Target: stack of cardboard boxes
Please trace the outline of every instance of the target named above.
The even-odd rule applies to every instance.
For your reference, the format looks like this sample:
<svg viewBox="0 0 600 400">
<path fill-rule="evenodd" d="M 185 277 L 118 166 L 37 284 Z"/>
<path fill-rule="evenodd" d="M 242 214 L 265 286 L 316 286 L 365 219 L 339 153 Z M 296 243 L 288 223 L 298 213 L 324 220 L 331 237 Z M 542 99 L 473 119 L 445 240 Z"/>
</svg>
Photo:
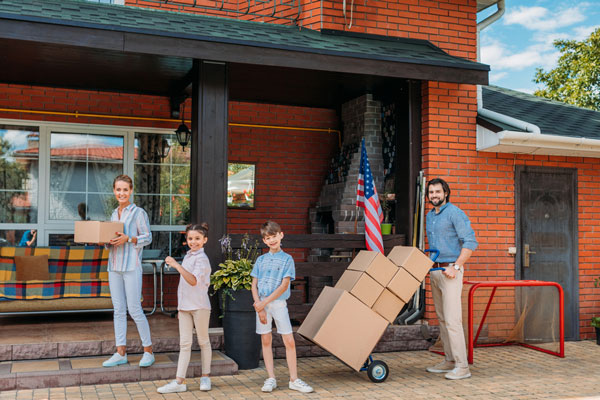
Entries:
<svg viewBox="0 0 600 400">
<path fill-rule="evenodd" d="M 361 368 L 387 328 L 388 324 L 393 322 L 397 315 L 419 287 L 433 263 L 429 258 L 418 249 L 413 247 L 395 246 L 386 259 L 382 253 L 371 251 L 360 251 L 334 287 L 325 287 L 297 332 L 320 346 L 357 371 Z"/>
</svg>

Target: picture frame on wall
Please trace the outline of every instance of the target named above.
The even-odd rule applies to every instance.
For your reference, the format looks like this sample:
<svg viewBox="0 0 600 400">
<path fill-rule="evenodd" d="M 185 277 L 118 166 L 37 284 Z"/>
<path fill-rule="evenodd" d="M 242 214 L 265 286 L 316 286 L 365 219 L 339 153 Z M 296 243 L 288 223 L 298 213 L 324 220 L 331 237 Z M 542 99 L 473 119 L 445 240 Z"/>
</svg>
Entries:
<svg viewBox="0 0 600 400">
<path fill-rule="evenodd" d="M 256 163 L 236 161 L 236 162 L 228 162 L 227 204 L 228 208 L 241 209 L 255 209 Z"/>
</svg>

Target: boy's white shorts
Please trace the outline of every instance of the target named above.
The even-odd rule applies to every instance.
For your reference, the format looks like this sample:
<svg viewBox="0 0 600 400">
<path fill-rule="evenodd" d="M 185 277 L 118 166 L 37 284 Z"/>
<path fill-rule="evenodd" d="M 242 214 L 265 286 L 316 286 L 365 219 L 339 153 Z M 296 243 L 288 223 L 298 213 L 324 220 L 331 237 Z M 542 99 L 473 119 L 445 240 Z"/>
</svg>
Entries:
<svg viewBox="0 0 600 400">
<path fill-rule="evenodd" d="M 272 332 L 272 322 L 274 319 L 278 334 L 290 334 L 293 332 L 289 316 L 286 300 L 274 300 L 265 306 L 267 322 L 266 324 L 262 324 L 257 313 L 256 314 L 256 333 L 260 335 L 266 334 Z"/>
</svg>

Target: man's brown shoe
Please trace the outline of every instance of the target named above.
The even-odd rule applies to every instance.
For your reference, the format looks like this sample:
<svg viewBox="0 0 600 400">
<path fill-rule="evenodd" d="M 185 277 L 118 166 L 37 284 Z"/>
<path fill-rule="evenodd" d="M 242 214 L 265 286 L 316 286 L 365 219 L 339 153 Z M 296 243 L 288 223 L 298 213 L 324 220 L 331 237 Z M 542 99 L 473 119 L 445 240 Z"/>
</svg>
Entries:
<svg viewBox="0 0 600 400">
<path fill-rule="evenodd" d="M 469 368 L 457 368 L 459 367 L 455 368 L 450 372 L 445 375 L 445 379 L 456 380 L 470 378 L 471 374 Z"/>
<path fill-rule="evenodd" d="M 455 363 L 451 361 L 444 360 L 444 361 L 426 369 L 428 372 L 435 373 L 441 373 L 453 371 L 455 367 Z"/>
</svg>

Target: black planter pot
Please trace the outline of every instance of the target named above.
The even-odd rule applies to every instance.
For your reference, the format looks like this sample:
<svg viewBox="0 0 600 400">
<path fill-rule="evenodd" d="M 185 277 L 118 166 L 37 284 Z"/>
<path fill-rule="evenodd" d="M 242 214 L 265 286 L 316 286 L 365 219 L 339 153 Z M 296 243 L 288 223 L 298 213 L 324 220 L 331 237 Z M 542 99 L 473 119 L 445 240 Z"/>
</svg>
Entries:
<svg viewBox="0 0 600 400">
<path fill-rule="evenodd" d="M 250 290 L 240 290 L 231 292 L 233 299 L 229 296 L 224 294 L 221 291 L 220 296 L 225 296 L 225 308 L 223 316 L 224 346 L 226 355 L 230 357 L 237 363 L 240 370 L 257 368 L 259 364 L 259 360 L 261 348 L 260 336 L 256 332 L 256 315 L 253 305 L 253 298 Z"/>
<path fill-rule="evenodd" d="M 596 341 L 597 345 L 600 345 L 600 329 L 599 327 L 595 327 L 596 335 Z"/>
</svg>

